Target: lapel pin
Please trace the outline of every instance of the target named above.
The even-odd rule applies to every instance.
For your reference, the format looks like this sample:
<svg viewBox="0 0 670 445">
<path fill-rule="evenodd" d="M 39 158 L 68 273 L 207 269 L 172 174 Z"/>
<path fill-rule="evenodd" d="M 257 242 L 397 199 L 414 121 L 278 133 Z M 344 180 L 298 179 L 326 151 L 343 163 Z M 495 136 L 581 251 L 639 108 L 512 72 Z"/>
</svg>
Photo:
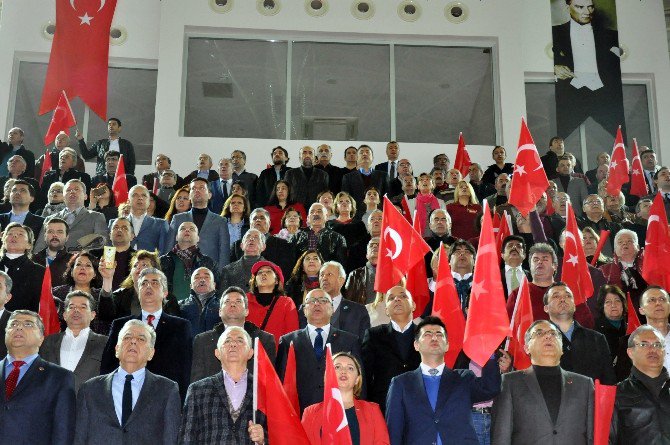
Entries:
<svg viewBox="0 0 670 445">
<path fill-rule="evenodd" d="M 40 366 L 39 369 L 40 371 L 44 371 L 45 369 L 45 368 Z"/>
<path fill-rule="evenodd" d="M 567 382 L 567 384 L 572 384 L 573 383 L 572 379 L 568 379 Z"/>
</svg>

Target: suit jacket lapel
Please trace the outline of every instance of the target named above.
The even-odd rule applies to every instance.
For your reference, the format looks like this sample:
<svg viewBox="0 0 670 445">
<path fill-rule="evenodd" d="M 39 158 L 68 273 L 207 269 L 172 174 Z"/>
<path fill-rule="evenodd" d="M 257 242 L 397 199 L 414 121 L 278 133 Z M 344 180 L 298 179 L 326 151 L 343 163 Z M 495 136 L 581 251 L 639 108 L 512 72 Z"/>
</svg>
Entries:
<svg viewBox="0 0 670 445">
<path fill-rule="evenodd" d="M 156 378 L 149 370 L 145 368 L 145 378 L 136 403 L 132 411 L 130 416 L 127 421 L 127 425 L 131 422 L 136 418 L 141 415 L 141 412 L 150 401 L 154 390 L 153 388 L 155 384 Z"/>
<path fill-rule="evenodd" d="M 417 370 L 411 371 L 412 377 L 410 381 L 411 388 L 408 388 L 408 393 L 413 394 L 413 399 L 410 403 L 416 403 L 417 416 L 419 414 L 418 410 L 420 409 L 432 415 L 433 411 L 426 391 L 420 366 Z M 442 385 L 440 385 L 440 393 L 442 390 Z M 438 402 L 439 400 L 439 393 L 438 395 Z"/>
<path fill-rule="evenodd" d="M 572 379 L 566 375 L 565 371 L 561 369 L 561 403 L 559 407 L 559 412 L 558 412 L 556 424 L 560 423 L 563 415 L 566 415 L 565 410 L 566 401 L 568 396 L 566 394 L 568 390 L 568 387 L 572 388 Z"/>
<path fill-rule="evenodd" d="M 88 214 L 86 208 L 82 208 L 76 216 L 70 228 L 71 229 L 78 224 L 79 224 L 84 217 L 84 216 Z"/>
<path fill-rule="evenodd" d="M 439 416 L 441 412 L 444 408 L 446 406 L 446 402 L 453 392 L 452 389 L 455 386 L 459 379 L 459 375 L 455 372 L 445 366 L 441 377 L 436 406 L 436 411 L 435 409 L 436 416 Z"/>
<path fill-rule="evenodd" d="M 56 338 L 56 340 L 54 346 L 54 359 L 53 363 L 54 363 L 60 366 L 60 350 L 65 333 L 61 331 Z M 85 355 L 86 351 L 84 351 Z"/>
<path fill-rule="evenodd" d="M 25 388 L 30 385 L 30 381 L 37 377 L 37 374 L 44 371 L 43 363 L 43 359 L 38 356 L 33 362 L 18 383 L 11 397 L 16 397 Z"/>
<path fill-rule="evenodd" d="M 108 416 L 114 419 L 116 423 L 116 425 L 120 427 L 120 422 L 116 413 L 112 392 L 112 384 L 113 378 L 117 371 L 115 371 L 107 375 L 106 375 L 103 381 L 104 387 L 104 392 L 101 398 L 101 405 L 102 403 L 101 411 L 105 413 Z"/>
<path fill-rule="evenodd" d="M 307 355 L 308 359 L 315 364 L 317 363 L 315 352 L 309 336 L 308 328 L 306 327 L 298 332 L 296 339 L 296 343 L 294 347 L 296 351 L 300 348 L 305 350 L 310 352 Z M 332 340 L 331 339 L 333 329 L 332 326 L 326 343 Z"/>
<path fill-rule="evenodd" d="M 531 394 L 531 397 L 535 399 L 535 405 L 542 408 L 538 408 L 546 415 L 547 420 L 549 424 L 553 425 L 553 423 L 544 398 L 540 389 L 538 381 L 533 369 L 531 368 L 521 372 L 525 373 L 524 374 L 524 380 L 529 390 L 529 394 Z"/>
<path fill-rule="evenodd" d="M 76 374 L 82 371 L 80 368 L 90 355 L 91 348 L 93 347 L 94 340 L 92 331 L 89 331 L 88 339 L 87 339 L 84 350 L 80 359 L 75 368 L 74 373 Z M 60 350 L 60 343 L 62 340 L 62 336 L 59 341 L 59 345 L 57 349 Z"/>
</svg>

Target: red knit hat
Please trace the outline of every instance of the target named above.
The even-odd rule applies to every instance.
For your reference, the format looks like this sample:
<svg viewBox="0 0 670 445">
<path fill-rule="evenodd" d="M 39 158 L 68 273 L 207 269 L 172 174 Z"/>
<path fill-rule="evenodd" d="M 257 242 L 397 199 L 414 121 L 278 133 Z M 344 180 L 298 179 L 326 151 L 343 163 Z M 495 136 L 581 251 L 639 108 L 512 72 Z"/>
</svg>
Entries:
<svg viewBox="0 0 670 445">
<path fill-rule="evenodd" d="M 252 275 L 255 275 L 260 268 L 266 266 L 271 268 L 277 276 L 279 278 L 280 284 L 284 285 L 284 277 L 281 268 L 273 262 L 265 260 L 256 262 L 252 267 L 251 272 Z"/>
</svg>

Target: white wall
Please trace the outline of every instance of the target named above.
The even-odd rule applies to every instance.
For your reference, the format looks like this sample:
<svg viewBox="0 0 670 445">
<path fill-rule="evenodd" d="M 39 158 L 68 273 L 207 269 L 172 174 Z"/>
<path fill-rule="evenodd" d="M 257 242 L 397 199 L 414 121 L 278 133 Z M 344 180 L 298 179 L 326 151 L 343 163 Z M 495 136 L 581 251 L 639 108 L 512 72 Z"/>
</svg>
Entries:
<svg viewBox="0 0 670 445">
<path fill-rule="evenodd" d="M 421 18 L 414 23 L 403 22 L 395 12 L 400 0 L 374 0 L 377 14 L 369 21 L 358 20 L 350 15 L 351 0 L 329 0 L 330 9 L 324 17 L 314 18 L 306 15 L 302 0 L 279 0 L 283 8 L 276 16 L 266 17 L 258 14 L 255 0 L 234 0 L 233 11 L 220 15 L 212 11 L 207 0 L 119 0 L 113 25 L 127 28 L 129 38 L 124 45 L 110 47 L 110 63 L 119 65 L 158 60 L 158 74 L 154 150 L 171 155 L 174 169 L 183 171 L 193 168 L 198 152 L 205 151 L 217 158 L 235 149 L 247 151 L 249 171 L 259 171 L 269 160 L 269 149 L 277 144 L 288 148 L 294 159 L 291 164 L 296 165 L 298 147 L 306 143 L 317 144 L 329 141 L 303 141 L 197 138 L 179 137 L 183 96 L 185 31 L 217 35 L 241 34 L 252 36 L 284 38 L 307 33 L 328 38 L 404 42 L 462 42 L 485 39 L 495 43 L 499 79 L 496 87 L 501 111 L 498 140 L 512 154 L 518 139 L 520 118 L 525 115 L 524 72 L 549 73 L 554 69 L 545 49 L 551 41 L 549 0 L 463 0 L 470 13 L 470 19 L 461 24 L 449 23 L 444 16 L 445 0 L 419 0 L 415 2 L 423 9 Z M 650 74 L 655 88 L 653 102 L 658 122 L 670 122 L 670 68 L 662 0 L 633 1 L 619 0 L 617 6 L 621 42 L 629 49 L 629 56 L 622 63 L 622 71 L 627 74 Z M 4 0 L 0 30 L 0 60 L 10 61 L 0 73 L 0 130 L 5 133 L 10 124 L 8 110 L 13 102 L 11 91 L 12 72 L 17 69 L 17 60 L 26 57 L 48 59 L 50 43 L 41 36 L 41 26 L 55 16 L 54 0 Z M 446 151 L 453 160 L 455 146 L 401 143 L 401 153 L 411 158 L 416 171 L 429 170 L 433 154 Z M 490 147 L 469 146 L 471 157 L 485 164 L 490 163 Z M 342 150 L 349 145 L 355 145 L 365 141 L 331 142 L 335 150 L 334 161 L 342 166 Z M 660 125 L 657 130 L 661 141 L 670 140 L 670 129 Z M 372 143 L 381 159 L 384 144 Z M 545 150 L 545 141 L 537 141 L 541 151 Z M 138 174 L 149 169 L 138 167 Z"/>
</svg>

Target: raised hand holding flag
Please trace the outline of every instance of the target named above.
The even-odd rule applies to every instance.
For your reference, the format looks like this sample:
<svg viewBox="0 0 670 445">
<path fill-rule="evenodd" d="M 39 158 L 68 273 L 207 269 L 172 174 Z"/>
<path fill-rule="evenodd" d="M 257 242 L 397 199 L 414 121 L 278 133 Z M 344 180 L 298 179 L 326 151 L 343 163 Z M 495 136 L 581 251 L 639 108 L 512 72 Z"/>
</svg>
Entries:
<svg viewBox="0 0 670 445">
<path fill-rule="evenodd" d="M 68 134 L 71 127 L 76 125 L 76 120 L 73 113 L 65 91 L 61 91 L 56 108 L 54 109 L 51 121 L 48 129 L 44 137 L 44 143 L 46 147 L 53 142 L 58 134 L 62 131 Z"/>
</svg>

